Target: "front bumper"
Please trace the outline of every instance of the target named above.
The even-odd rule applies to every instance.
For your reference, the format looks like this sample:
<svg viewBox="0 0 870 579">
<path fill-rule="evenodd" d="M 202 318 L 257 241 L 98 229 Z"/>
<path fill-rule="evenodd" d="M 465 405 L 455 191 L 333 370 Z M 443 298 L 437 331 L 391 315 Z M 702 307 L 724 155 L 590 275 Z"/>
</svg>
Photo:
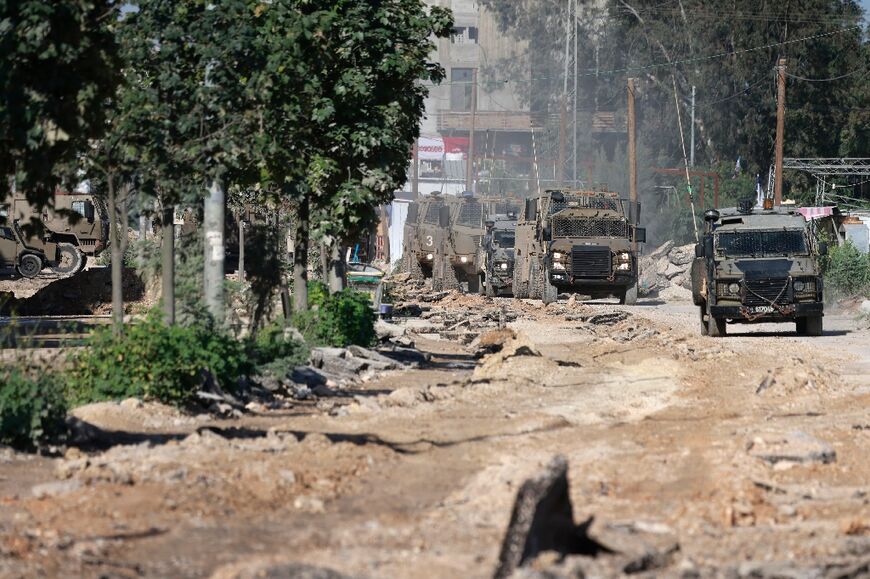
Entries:
<svg viewBox="0 0 870 579">
<path fill-rule="evenodd" d="M 784 322 L 793 321 L 798 318 L 819 316 L 823 315 L 824 306 L 823 302 L 805 302 L 779 305 L 771 311 L 766 311 L 759 306 L 727 305 L 710 305 L 710 313 L 717 318 L 726 318 L 738 323 Z"/>
<path fill-rule="evenodd" d="M 550 280 L 552 284 L 560 288 L 585 288 L 602 289 L 618 287 L 630 287 L 635 283 L 636 279 L 632 273 L 618 274 L 614 275 L 612 279 L 607 278 L 603 279 L 599 278 L 581 278 L 573 277 L 568 273 L 557 271 L 550 272 Z"/>
</svg>

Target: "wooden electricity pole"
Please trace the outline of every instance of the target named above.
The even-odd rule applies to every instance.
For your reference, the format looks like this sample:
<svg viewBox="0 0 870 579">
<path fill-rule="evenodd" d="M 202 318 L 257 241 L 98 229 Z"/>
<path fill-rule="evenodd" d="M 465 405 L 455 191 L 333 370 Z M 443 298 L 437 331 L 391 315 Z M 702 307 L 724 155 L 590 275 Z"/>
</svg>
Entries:
<svg viewBox="0 0 870 579">
<path fill-rule="evenodd" d="M 466 190 L 470 191 L 474 191 L 474 173 L 475 131 L 477 108 L 477 68 L 472 70 L 471 93 L 471 112 L 467 159 L 466 174 Z"/>
<path fill-rule="evenodd" d="M 629 77 L 628 82 L 628 146 L 629 168 L 629 196 L 630 200 L 633 225 L 637 226 L 637 206 L 638 196 L 637 185 L 636 130 L 635 105 L 635 79 Z M 638 248 L 636 238 L 632 243 L 632 250 L 636 254 Z"/>
<path fill-rule="evenodd" d="M 558 161 L 559 172 L 557 177 L 561 186 L 565 186 L 566 169 L 565 165 L 566 161 L 566 145 L 567 133 L 566 129 L 567 115 L 567 96 L 563 94 L 561 106 L 559 129 L 559 138 Z"/>
<path fill-rule="evenodd" d="M 204 217 L 203 221 L 205 242 L 204 253 L 204 293 L 205 303 L 215 322 L 221 325 L 224 321 L 224 288 L 225 266 L 225 242 L 224 238 L 225 218 L 225 192 L 223 182 L 217 178 L 213 178 L 209 186 L 208 194 L 204 203 Z"/>
<path fill-rule="evenodd" d="M 778 87 L 777 108 L 776 143 L 775 148 L 775 169 L 774 206 L 781 206 L 782 202 L 783 174 L 784 133 L 785 91 L 785 82 L 786 58 L 780 58 L 777 68 L 777 83 Z"/>
</svg>

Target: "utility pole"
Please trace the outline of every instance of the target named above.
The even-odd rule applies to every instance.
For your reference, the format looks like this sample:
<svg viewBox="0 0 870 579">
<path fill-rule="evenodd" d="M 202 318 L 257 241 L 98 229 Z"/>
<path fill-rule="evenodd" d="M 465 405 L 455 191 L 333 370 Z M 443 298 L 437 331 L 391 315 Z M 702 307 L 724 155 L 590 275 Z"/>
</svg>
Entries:
<svg viewBox="0 0 870 579">
<path fill-rule="evenodd" d="M 245 229 L 246 207 L 238 211 L 238 241 L 239 247 L 238 270 L 238 278 L 239 282 L 244 283 L 245 279 Z"/>
<path fill-rule="evenodd" d="M 777 72 L 777 83 L 778 87 L 777 108 L 776 144 L 775 155 L 775 171 L 774 206 L 781 206 L 782 202 L 782 189 L 784 133 L 785 91 L 785 82 L 786 58 L 780 58 L 778 63 Z"/>
<path fill-rule="evenodd" d="M 419 195 L 419 146 L 418 142 L 419 136 L 415 140 L 412 150 L 412 191 L 415 201 Z"/>
<path fill-rule="evenodd" d="M 475 142 L 474 144 L 477 107 L 477 69 L 472 69 L 471 96 L 471 122 L 469 134 L 466 174 L 466 190 L 470 191 L 474 191 L 474 162 Z"/>
<path fill-rule="evenodd" d="M 566 130 L 567 114 L 567 97 L 563 94 L 560 114 L 559 137 L 558 162 L 559 170 L 558 177 L 557 177 L 561 185 L 565 185 L 566 142 L 567 134 Z"/>
<path fill-rule="evenodd" d="M 174 206 L 168 204 L 164 197 L 164 202 L 161 223 L 161 233 L 162 237 L 161 252 L 162 287 L 162 296 L 164 316 L 167 325 L 173 325 L 175 321 L 175 272 L 174 251 L 175 247 L 174 222 Z"/>
<path fill-rule="evenodd" d="M 223 292 L 225 268 L 225 252 L 224 239 L 225 217 L 225 199 L 224 186 L 220 179 L 214 177 L 210 184 L 207 198 L 205 199 L 204 210 L 205 257 L 204 262 L 204 295 L 206 306 L 216 322 L 221 325 L 224 321 L 224 297 Z"/>
<path fill-rule="evenodd" d="M 577 0 L 572 0 L 571 21 L 570 19 L 573 38 L 574 67 L 573 90 L 573 171 L 572 176 L 574 180 L 574 184 L 573 188 L 577 189 L 577 150 L 578 146 L 577 129 L 577 108 L 578 86 L 578 57 L 577 18 Z"/>
<path fill-rule="evenodd" d="M 637 208 L 638 196 L 637 185 L 636 130 L 635 101 L 635 79 L 629 77 L 628 82 L 628 146 L 629 168 L 629 198 L 631 206 L 632 219 L 633 225 L 637 226 Z M 632 250 L 636 256 L 638 247 L 636 239 L 632 240 Z"/>
<path fill-rule="evenodd" d="M 689 160 L 690 167 L 694 167 L 695 163 L 695 106 L 696 102 L 695 98 L 696 94 L 696 89 L 695 85 L 692 85 L 691 108 L 691 119 L 690 142 L 690 162 Z"/>
</svg>

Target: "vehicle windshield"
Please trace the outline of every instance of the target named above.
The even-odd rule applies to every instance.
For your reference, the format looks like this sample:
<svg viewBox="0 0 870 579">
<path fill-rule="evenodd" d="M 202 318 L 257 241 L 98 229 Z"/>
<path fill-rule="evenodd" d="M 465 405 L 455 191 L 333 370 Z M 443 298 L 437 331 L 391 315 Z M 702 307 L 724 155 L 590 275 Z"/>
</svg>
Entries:
<svg viewBox="0 0 870 579">
<path fill-rule="evenodd" d="M 809 254 L 803 230 L 782 230 L 780 231 L 748 231 L 721 233 L 717 234 L 717 251 L 720 256 L 764 256 L 796 254 L 801 255 Z"/>
<path fill-rule="evenodd" d="M 515 241 L 515 231 L 495 231 L 493 235 L 493 239 L 494 243 L 500 247 L 514 247 Z"/>
</svg>

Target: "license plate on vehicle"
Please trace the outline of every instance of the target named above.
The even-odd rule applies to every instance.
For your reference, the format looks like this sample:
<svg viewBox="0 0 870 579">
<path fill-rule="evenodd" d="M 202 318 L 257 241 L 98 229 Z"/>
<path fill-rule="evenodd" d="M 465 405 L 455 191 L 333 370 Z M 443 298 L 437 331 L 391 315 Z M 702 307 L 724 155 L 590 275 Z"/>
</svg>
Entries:
<svg viewBox="0 0 870 579">
<path fill-rule="evenodd" d="M 756 306 L 749 309 L 753 313 L 772 313 L 775 311 L 773 306 Z"/>
</svg>

